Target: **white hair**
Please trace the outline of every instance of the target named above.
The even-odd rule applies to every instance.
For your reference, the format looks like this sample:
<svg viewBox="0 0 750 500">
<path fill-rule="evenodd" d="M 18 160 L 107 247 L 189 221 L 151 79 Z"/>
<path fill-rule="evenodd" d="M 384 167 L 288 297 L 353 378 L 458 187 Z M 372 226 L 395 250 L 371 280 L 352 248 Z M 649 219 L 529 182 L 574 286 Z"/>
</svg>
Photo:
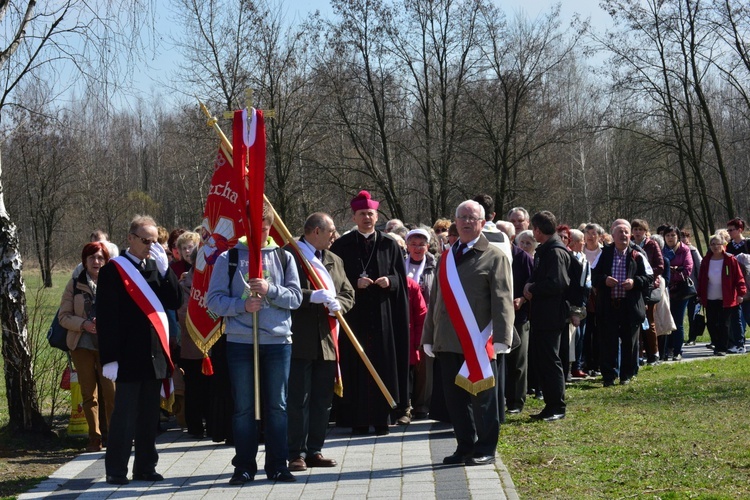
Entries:
<svg viewBox="0 0 750 500">
<path fill-rule="evenodd" d="M 496 227 L 503 232 L 507 234 L 510 238 L 514 238 L 515 234 L 515 227 L 511 222 L 505 221 L 500 220 L 495 223 Z"/>
<path fill-rule="evenodd" d="M 483 206 L 477 202 L 473 200 L 466 200 L 458 205 L 455 215 L 457 218 L 459 211 L 463 208 L 478 209 L 481 219 L 485 219 L 485 211 Z"/>
</svg>

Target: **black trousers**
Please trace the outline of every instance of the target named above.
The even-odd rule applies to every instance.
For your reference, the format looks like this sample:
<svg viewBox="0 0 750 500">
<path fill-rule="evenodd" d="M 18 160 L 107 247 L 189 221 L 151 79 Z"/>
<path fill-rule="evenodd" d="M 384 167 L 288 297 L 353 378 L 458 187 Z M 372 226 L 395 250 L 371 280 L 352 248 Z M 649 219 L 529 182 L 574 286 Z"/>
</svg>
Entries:
<svg viewBox="0 0 750 500">
<path fill-rule="evenodd" d="M 497 393 L 496 387 L 479 392 L 475 397 L 455 383 L 455 378 L 464 362 L 464 355 L 455 353 L 438 352 L 437 357 L 441 365 L 442 383 L 448 412 L 450 416 L 457 442 L 457 452 L 463 455 L 483 456 L 495 454 L 500 429 Z M 494 376 L 497 381 L 497 366 L 495 360 L 491 360 L 491 364 Z"/>
<path fill-rule="evenodd" d="M 133 474 L 146 474 L 154 472 L 158 461 L 158 455 L 155 444 L 157 433 L 157 425 L 159 420 L 161 379 L 139 382 L 116 382 L 115 406 L 112 414 L 105 458 L 106 475 L 127 477 L 129 459 L 134 440 L 135 444 L 135 457 L 133 467 Z"/>
<path fill-rule="evenodd" d="M 708 300 L 706 307 L 706 324 L 713 344 L 715 352 L 727 352 L 729 344 L 729 333 L 732 322 L 732 317 L 739 307 L 723 308 L 723 300 Z"/>
<path fill-rule="evenodd" d="M 211 429 L 211 382 L 210 377 L 202 373 L 202 359 L 180 359 L 180 367 L 184 370 L 185 396 L 185 417 L 188 433 L 194 435 L 203 435 L 205 429 Z"/>
<path fill-rule="evenodd" d="M 618 376 L 621 381 L 628 380 L 638 373 L 638 360 L 639 348 L 638 339 L 641 326 L 641 322 L 635 322 L 631 319 L 632 314 L 630 309 L 626 307 L 623 299 L 621 307 L 612 307 L 606 323 L 603 327 L 602 348 L 601 355 L 602 377 L 605 382 L 613 382 Z"/>
<path fill-rule="evenodd" d="M 538 383 L 544 395 L 545 407 L 542 413 L 547 414 L 554 414 L 565 413 L 566 408 L 565 397 L 565 377 L 562 363 L 559 353 L 561 338 L 564 329 L 567 338 L 568 325 L 566 324 L 560 329 L 548 330 L 532 327 L 530 338 L 530 345 L 533 346 L 535 363 L 538 376 Z"/>
<path fill-rule="evenodd" d="M 321 453 L 325 440 L 329 419 L 334 391 L 334 381 L 336 373 L 336 361 L 297 359 L 291 358 L 287 400 L 289 461 L 301 456 L 306 457 Z"/>
</svg>

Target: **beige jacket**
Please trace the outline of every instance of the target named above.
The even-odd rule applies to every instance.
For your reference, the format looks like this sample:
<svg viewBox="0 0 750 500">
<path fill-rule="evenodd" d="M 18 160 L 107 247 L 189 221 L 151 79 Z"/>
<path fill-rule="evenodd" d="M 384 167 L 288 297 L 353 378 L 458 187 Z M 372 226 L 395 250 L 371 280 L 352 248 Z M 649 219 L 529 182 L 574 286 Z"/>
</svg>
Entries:
<svg viewBox="0 0 750 500">
<path fill-rule="evenodd" d="M 511 347 L 515 314 L 513 304 L 512 273 L 510 259 L 498 248 L 490 244 L 483 234 L 472 249 L 465 253 L 457 267 L 459 277 L 480 329 L 484 329 L 491 319 L 493 323 L 493 343 L 503 343 Z M 428 312 L 423 331 L 422 344 L 432 344 L 434 352 L 442 352 L 463 353 L 460 342 L 446 310 L 440 285 L 440 269 L 444 264 L 440 258 L 436 279 L 433 283 Z"/>
<path fill-rule="evenodd" d="M 66 341 L 67 346 L 71 351 L 76 349 L 82 334 L 82 325 L 88 318 L 85 305 L 87 300 L 91 303 L 93 299 L 93 294 L 85 278 L 86 275 L 84 271 L 76 278 L 69 281 L 66 286 L 62 297 L 58 315 L 58 319 L 61 325 L 68 330 Z M 74 286 L 78 289 L 79 293 L 74 293 Z"/>
</svg>

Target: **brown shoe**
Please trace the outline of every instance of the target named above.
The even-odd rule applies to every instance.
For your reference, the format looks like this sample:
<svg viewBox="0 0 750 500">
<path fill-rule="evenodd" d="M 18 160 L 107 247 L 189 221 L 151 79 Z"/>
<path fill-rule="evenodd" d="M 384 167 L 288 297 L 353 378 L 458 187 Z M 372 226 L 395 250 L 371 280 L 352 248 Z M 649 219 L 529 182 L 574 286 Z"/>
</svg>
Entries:
<svg viewBox="0 0 750 500">
<path fill-rule="evenodd" d="M 95 437 L 91 437 L 86 448 L 87 453 L 88 452 L 98 452 L 102 450 L 101 439 L 102 438 Z"/>
<path fill-rule="evenodd" d="M 308 467 L 335 467 L 337 464 L 336 460 L 324 458 L 320 453 L 306 457 L 305 461 Z"/>
<path fill-rule="evenodd" d="M 294 472 L 306 471 L 307 467 L 305 458 L 298 456 L 298 457 L 290 461 L 288 465 L 288 470 Z"/>
</svg>

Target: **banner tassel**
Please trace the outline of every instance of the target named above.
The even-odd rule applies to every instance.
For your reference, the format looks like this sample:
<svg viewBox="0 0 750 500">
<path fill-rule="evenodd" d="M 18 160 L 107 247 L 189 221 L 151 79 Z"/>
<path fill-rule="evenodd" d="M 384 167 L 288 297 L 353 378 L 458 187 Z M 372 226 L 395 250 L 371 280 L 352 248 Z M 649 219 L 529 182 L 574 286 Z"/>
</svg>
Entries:
<svg viewBox="0 0 750 500">
<path fill-rule="evenodd" d="M 214 371 L 210 357 L 209 358 L 206 354 L 203 359 L 202 364 L 202 370 L 203 375 L 207 376 L 211 376 L 214 375 Z"/>
</svg>

